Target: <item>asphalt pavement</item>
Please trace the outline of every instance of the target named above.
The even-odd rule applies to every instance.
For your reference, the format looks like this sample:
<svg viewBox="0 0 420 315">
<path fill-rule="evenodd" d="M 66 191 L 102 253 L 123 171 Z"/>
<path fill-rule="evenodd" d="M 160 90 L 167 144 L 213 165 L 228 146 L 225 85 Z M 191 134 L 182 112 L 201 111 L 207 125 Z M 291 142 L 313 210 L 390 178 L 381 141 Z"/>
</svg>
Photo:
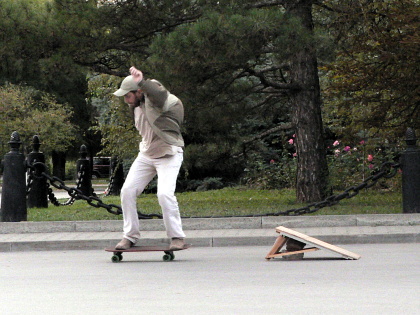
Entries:
<svg viewBox="0 0 420 315">
<path fill-rule="evenodd" d="M 0 222 L 0 289 L 2 299 L 0 314 L 20 315 L 55 314 L 257 314 L 273 313 L 286 314 L 397 314 L 403 311 L 405 315 L 418 314 L 420 307 L 420 277 L 419 250 L 420 214 L 391 214 L 387 215 L 350 215 L 236 218 L 184 219 L 183 224 L 191 248 L 175 253 L 175 261 L 164 262 L 161 252 L 139 253 L 125 253 L 122 261 L 116 264 L 111 261 L 112 253 L 103 251 L 105 247 L 113 246 L 122 238 L 122 220 L 98 221 L 25 222 Z M 284 226 L 352 252 L 361 256 L 358 260 L 346 260 L 339 254 L 323 249 L 306 253 L 303 260 L 265 259 L 278 235 L 274 229 L 279 226 Z M 162 220 L 141 220 L 142 237 L 140 244 L 168 244 Z"/>
<path fill-rule="evenodd" d="M 361 255 L 360 260 L 342 260 L 325 251 L 310 252 L 301 261 L 289 261 L 282 259 L 264 260 L 268 249 L 264 246 L 194 247 L 177 253 L 174 261 L 164 262 L 160 253 L 126 253 L 122 262 L 112 263 L 108 252 L 101 250 L 41 251 L 9 252 L 0 254 L 0 288 L 1 294 L 0 313 L 10 315 L 89 314 L 188 314 L 308 314 L 323 315 L 350 314 L 355 315 L 378 314 L 382 315 L 393 314 L 417 315 L 420 308 L 420 282 L 419 247 L 417 243 L 393 244 L 337 244 Z"/>
</svg>

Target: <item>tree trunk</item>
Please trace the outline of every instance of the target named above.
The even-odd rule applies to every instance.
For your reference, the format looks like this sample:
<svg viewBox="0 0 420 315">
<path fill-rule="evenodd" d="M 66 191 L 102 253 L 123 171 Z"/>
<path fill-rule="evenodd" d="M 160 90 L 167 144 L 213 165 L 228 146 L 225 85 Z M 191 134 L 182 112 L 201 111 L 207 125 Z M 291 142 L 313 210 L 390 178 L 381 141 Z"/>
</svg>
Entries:
<svg viewBox="0 0 420 315">
<path fill-rule="evenodd" d="M 321 113 L 321 103 L 316 51 L 314 45 L 306 44 L 294 54 L 291 59 L 291 77 L 292 83 L 298 84 L 301 88 L 291 94 L 292 118 L 296 136 L 295 140 L 297 156 L 297 165 L 296 194 L 298 202 L 310 202 L 319 201 L 325 198 L 327 190 L 328 171 Z M 295 1 L 293 5 L 289 4 L 285 5 L 288 14 L 301 20 L 304 27 L 308 32 L 313 33 L 312 12 L 312 0 L 303 0 L 301 1 Z"/>
</svg>

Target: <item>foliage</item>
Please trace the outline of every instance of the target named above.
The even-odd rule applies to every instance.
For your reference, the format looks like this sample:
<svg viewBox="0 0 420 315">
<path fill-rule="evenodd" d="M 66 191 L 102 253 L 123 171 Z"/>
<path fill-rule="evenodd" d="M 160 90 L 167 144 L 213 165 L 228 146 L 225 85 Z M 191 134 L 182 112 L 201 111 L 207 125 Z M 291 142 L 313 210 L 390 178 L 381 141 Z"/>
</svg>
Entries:
<svg viewBox="0 0 420 315">
<path fill-rule="evenodd" d="M 242 177 L 242 181 L 248 186 L 257 189 L 273 189 L 292 188 L 295 186 L 296 170 L 296 159 L 290 157 L 286 155 L 282 155 L 279 160 L 271 159 L 268 163 L 260 158 L 256 157 L 250 157 L 249 166 L 245 169 L 247 173 Z"/>
<path fill-rule="evenodd" d="M 97 112 L 96 125 L 91 129 L 101 133 L 101 144 L 103 148 L 99 154 L 119 157 L 121 161 L 127 159 L 132 159 L 138 151 L 138 145 L 140 138 L 138 133 L 133 126 L 132 118 L 130 117 L 127 105 L 122 102 L 122 100 L 112 95 L 112 92 L 118 89 L 121 80 L 118 77 L 106 75 L 98 75 L 90 78 L 89 82 L 90 100 Z"/>
<path fill-rule="evenodd" d="M 330 186 L 333 191 L 342 190 L 352 186 L 357 185 L 370 176 L 375 174 L 381 170 L 381 165 L 386 162 L 397 162 L 397 158 L 399 154 L 400 147 L 394 146 L 371 139 L 372 140 L 362 140 L 358 143 L 354 145 L 344 145 L 336 140 L 330 146 L 329 164 L 330 174 Z M 392 180 L 382 180 L 376 188 L 386 188 L 399 190 L 401 186 L 401 178 L 398 177 Z"/>
<path fill-rule="evenodd" d="M 94 43 L 87 32 L 86 23 L 91 20 L 88 15 L 88 4 L 92 9 L 92 2 L 68 0 L 64 1 L 42 0 L 1 0 L 0 5 L 0 40 L 2 44 L 0 48 L 0 57 L 2 61 L 0 65 L 0 85 L 4 85 L 9 82 L 13 84 L 22 84 L 40 91 L 47 93 L 55 98 L 58 104 L 68 104 L 72 109 L 72 115 L 65 117 L 75 126 L 73 138 L 79 143 L 84 141 L 91 147 L 94 143 L 90 138 L 89 128 L 91 115 L 91 108 L 86 102 L 86 70 L 76 63 L 78 55 L 75 51 L 89 46 L 85 43 Z M 61 146 L 57 146 L 55 150 L 61 150 L 64 146 L 69 154 L 78 154 L 65 143 Z M 76 9 L 76 4 L 84 6 L 82 10 L 71 10 L 70 6 Z M 86 16 L 76 16 L 76 13 L 84 14 Z M 8 137 L 1 140 L 7 142 Z M 72 13 L 73 18 L 69 18 Z"/>
<path fill-rule="evenodd" d="M 299 62 L 296 57 L 301 52 L 317 50 L 323 89 L 323 117 L 336 139 L 354 146 L 362 139 L 382 138 L 381 143 L 396 143 L 408 126 L 419 129 L 418 82 L 418 31 L 419 15 L 418 0 L 391 1 L 383 0 L 264 1 L 244 0 L 231 1 L 179 0 L 145 1 L 129 0 L 1 0 L 0 5 L 0 59 L 0 85 L 21 83 L 38 91 L 46 92 L 43 97 L 51 98 L 47 103 L 68 104 L 74 113 L 66 118 L 81 128 L 72 130 L 78 142 L 87 141 L 90 148 L 100 144 L 96 137 L 102 136 L 103 153 L 127 158 L 136 155 L 139 137 L 126 113 L 126 106 L 110 95 L 132 63 L 142 69 L 147 77 L 155 76 L 184 101 L 186 112 L 184 135 L 187 144 L 182 179 L 220 178 L 223 183 L 238 180 L 247 167 L 246 179 L 263 187 L 294 184 L 294 163 L 304 155 L 292 158 L 284 138 L 292 135 L 267 132 L 287 122 L 298 112 L 314 112 L 300 107 L 308 103 L 305 99 L 299 102 L 291 101 L 302 88 L 292 75 L 297 64 L 308 66 L 308 62 Z M 300 20 L 290 14 L 308 6 L 312 9 L 312 17 Z M 313 135 L 305 129 L 305 133 L 295 140 L 305 142 L 313 149 L 321 143 L 307 138 Z M 313 121 L 295 120 L 297 133 Z M 19 123 L 35 124 L 52 117 L 36 116 L 37 121 L 26 119 Z M 10 136 L 3 125 L 1 142 L 6 143 Z M 316 28 L 313 34 L 303 27 L 313 22 Z M 32 132 L 32 127 L 18 124 L 23 133 Z M 348 156 L 342 156 L 342 165 L 349 164 Z M 344 168 L 330 165 L 333 173 Z M 87 103 L 86 96 L 88 81 L 90 86 Z M 93 124 L 96 135 L 88 128 Z M 43 137 L 45 151 L 47 143 Z"/>
<path fill-rule="evenodd" d="M 25 145 L 31 143 L 33 135 L 39 135 L 42 143 L 41 150 L 49 154 L 53 150 L 59 150 L 66 151 L 71 145 L 74 139 L 75 127 L 69 122 L 72 112 L 68 105 L 58 104 L 54 97 L 44 92 L 38 91 L 32 88 L 9 84 L 0 88 L 0 119 L 2 123 L 0 126 L 0 138 L 9 140 L 13 131 L 18 131 L 22 141 Z M 2 145 L 3 154 L 9 148 L 4 141 Z"/>
<path fill-rule="evenodd" d="M 347 137 L 351 142 L 350 136 L 355 135 L 362 130 L 372 137 L 386 137 L 390 142 L 403 136 L 407 127 L 420 128 L 419 85 L 420 62 L 418 57 L 420 16 L 420 9 L 418 1 L 411 0 L 393 1 L 381 1 L 359 0 L 336 4 L 335 1 L 326 1 L 339 8 L 336 14 L 331 15 L 331 33 L 337 37 L 337 60 L 324 68 L 327 72 L 326 85 L 325 111 L 331 126 L 338 135 Z"/>
<path fill-rule="evenodd" d="M 260 142 L 259 150 L 251 151 L 247 156 L 247 165 L 242 180 L 243 183 L 255 188 L 264 189 L 272 189 L 295 188 L 296 180 L 296 169 L 297 165 L 295 149 L 293 140 L 288 140 L 287 135 L 282 133 Z"/>
</svg>

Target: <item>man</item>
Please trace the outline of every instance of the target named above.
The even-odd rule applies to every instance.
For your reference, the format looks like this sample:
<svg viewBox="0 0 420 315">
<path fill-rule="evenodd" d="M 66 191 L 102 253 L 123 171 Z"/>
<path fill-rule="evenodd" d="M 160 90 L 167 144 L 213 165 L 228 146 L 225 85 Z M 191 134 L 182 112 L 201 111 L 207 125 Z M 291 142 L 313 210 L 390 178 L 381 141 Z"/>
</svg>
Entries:
<svg viewBox="0 0 420 315">
<path fill-rule="evenodd" d="M 139 153 L 131 167 L 121 191 L 121 199 L 124 222 L 123 239 L 116 245 L 115 249 L 127 249 L 133 246 L 140 237 L 139 224 L 136 203 L 137 196 L 141 194 L 144 189 L 157 173 L 158 178 L 157 187 L 157 195 L 159 203 L 162 209 L 163 219 L 166 228 L 167 236 L 171 239 L 170 250 L 183 249 L 185 235 L 183 231 L 178 203 L 174 193 L 178 174 L 183 160 L 183 151 L 184 143 L 180 129 L 184 116 L 183 104 L 176 96 L 168 92 L 160 82 L 143 78 L 143 73 L 134 67 L 130 67 L 130 75 L 123 80 L 119 90 L 112 94 L 119 96 L 124 96 L 124 100 L 134 115 L 134 123 L 142 138 L 139 147 Z"/>
</svg>

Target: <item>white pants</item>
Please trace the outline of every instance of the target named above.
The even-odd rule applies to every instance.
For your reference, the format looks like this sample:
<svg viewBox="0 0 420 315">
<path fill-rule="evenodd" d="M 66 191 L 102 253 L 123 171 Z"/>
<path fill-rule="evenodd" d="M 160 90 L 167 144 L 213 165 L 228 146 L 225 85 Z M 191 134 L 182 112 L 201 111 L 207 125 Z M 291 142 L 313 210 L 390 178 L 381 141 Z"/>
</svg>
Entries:
<svg viewBox="0 0 420 315">
<path fill-rule="evenodd" d="M 162 209 L 163 218 L 168 238 L 185 238 L 182 226 L 178 203 L 175 195 L 176 181 L 183 159 L 183 153 L 178 153 L 174 155 L 156 159 L 147 157 L 140 152 L 131 167 L 121 191 L 121 199 L 124 223 L 124 237 L 135 243 L 140 237 L 140 228 L 136 204 L 137 198 L 156 174 L 158 175 L 157 190 L 157 195 L 159 203 Z"/>
</svg>

